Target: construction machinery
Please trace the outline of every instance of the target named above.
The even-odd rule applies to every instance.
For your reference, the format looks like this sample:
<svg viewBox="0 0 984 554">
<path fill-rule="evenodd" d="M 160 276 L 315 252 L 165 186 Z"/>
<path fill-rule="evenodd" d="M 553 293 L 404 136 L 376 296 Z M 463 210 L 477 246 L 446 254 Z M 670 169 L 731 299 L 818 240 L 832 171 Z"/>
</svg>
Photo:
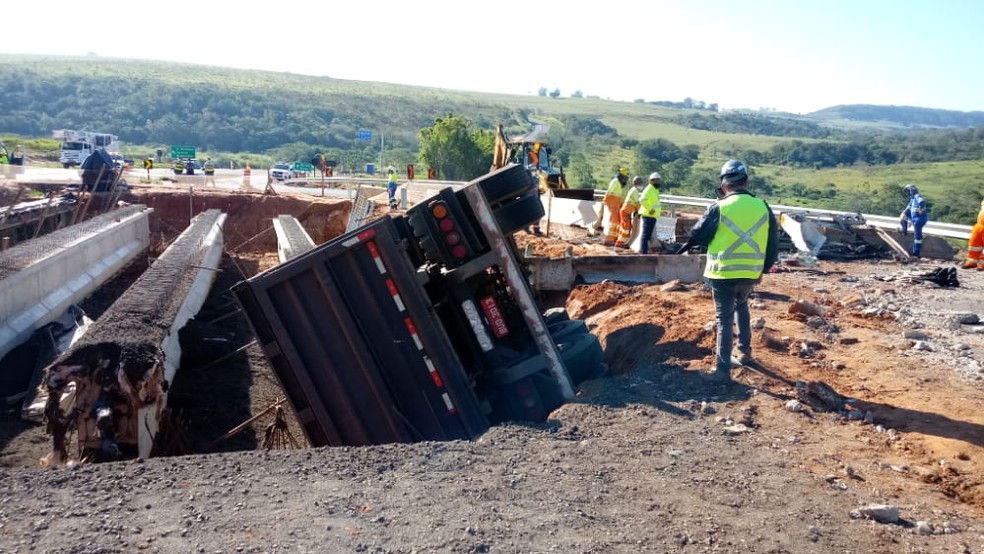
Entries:
<svg viewBox="0 0 984 554">
<path fill-rule="evenodd" d="M 554 167 L 551 162 L 552 149 L 545 143 L 537 140 L 539 132 L 535 131 L 531 133 L 511 138 L 507 138 L 500 123 L 496 128 L 496 133 L 492 169 L 498 169 L 510 163 L 514 163 L 526 168 L 538 182 L 541 193 L 551 190 L 555 196 L 583 200 L 593 200 L 593 189 L 573 189 L 569 187 L 562 169 Z"/>
</svg>

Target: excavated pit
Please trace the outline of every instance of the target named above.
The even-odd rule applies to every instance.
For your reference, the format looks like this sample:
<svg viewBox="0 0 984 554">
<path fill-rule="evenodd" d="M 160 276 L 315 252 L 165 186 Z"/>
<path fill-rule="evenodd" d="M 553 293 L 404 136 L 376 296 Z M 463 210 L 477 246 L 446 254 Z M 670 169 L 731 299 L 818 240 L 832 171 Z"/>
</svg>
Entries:
<svg viewBox="0 0 984 554">
<path fill-rule="evenodd" d="M 115 321 L 118 337 L 112 340 L 121 352 L 142 341 L 143 330 L 157 329 L 154 321 L 174 319 L 167 309 L 138 310 L 149 314 L 149 319 L 112 306 L 133 284 L 139 281 L 156 258 L 187 228 L 192 219 L 207 210 L 219 209 L 227 215 L 223 228 L 224 251 L 214 283 L 198 315 L 189 321 L 179 333 L 182 353 L 180 367 L 169 388 L 170 425 L 166 430 L 158 454 L 202 453 L 260 448 L 268 427 L 274 422 L 273 410 L 227 438 L 219 438 L 277 402 L 283 394 L 260 349 L 251 343 L 254 337 L 247 321 L 228 291 L 231 286 L 278 263 L 276 235 L 272 220 L 283 213 L 295 216 L 317 245 L 343 233 L 351 206 L 350 201 L 302 195 L 269 196 L 257 194 L 137 189 L 123 197 L 124 202 L 146 205 L 154 210 L 150 220 L 151 244 L 146 256 L 141 256 L 79 305 L 96 322 L 102 317 L 122 317 L 133 321 Z M 34 466 L 52 449 L 52 438 L 43 425 L 24 422 L 14 414 L 5 414 L 0 422 L 0 466 Z M 303 446 L 304 438 L 290 416 L 286 418 L 289 433 Z M 166 291 L 158 291 L 157 300 L 167 297 Z M 150 301 L 146 295 L 135 303 Z M 162 299 L 155 307 L 167 305 Z M 155 283 L 143 283 L 153 289 Z"/>
</svg>

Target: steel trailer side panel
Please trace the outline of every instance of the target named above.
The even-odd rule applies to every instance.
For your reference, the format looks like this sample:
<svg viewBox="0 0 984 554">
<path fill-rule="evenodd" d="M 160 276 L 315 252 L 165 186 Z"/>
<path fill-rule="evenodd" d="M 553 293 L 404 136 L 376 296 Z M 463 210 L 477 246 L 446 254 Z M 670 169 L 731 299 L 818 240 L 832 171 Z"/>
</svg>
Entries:
<svg viewBox="0 0 984 554">
<path fill-rule="evenodd" d="M 414 281 L 414 270 L 397 249 L 398 242 L 392 223 L 388 218 L 368 233 L 359 229 L 236 286 L 236 292 L 312 445 L 359 445 L 418 440 L 470 439 L 488 428 L 452 348 L 447 342 L 419 285 Z"/>
</svg>

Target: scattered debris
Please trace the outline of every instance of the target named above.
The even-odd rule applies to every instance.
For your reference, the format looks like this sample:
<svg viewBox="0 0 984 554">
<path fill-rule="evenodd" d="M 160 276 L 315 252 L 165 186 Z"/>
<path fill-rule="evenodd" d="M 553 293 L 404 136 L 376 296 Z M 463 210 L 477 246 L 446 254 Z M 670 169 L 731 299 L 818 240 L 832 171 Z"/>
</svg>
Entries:
<svg viewBox="0 0 984 554">
<path fill-rule="evenodd" d="M 876 504 L 872 504 L 861 508 L 850 511 L 850 517 L 854 519 L 870 519 L 880 523 L 893 524 L 899 522 L 900 514 L 899 507 L 892 505 Z"/>
</svg>

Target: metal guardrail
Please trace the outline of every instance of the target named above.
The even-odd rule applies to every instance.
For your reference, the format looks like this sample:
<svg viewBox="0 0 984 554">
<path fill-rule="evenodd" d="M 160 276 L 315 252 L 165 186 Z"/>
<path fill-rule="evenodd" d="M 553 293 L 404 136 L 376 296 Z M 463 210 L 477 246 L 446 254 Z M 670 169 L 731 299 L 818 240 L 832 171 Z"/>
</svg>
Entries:
<svg viewBox="0 0 984 554">
<path fill-rule="evenodd" d="M 802 213 L 812 216 L 832 218 L 836 216 L 862 217 L 868 226 L 894 230 L 899 229 L 899 219 L 895 216 L 884 216 L 842 211 L 769 204 L 775 212 Z M 923 229 L 923 234 L 965 240 L 969 239 L 972 226 L 968 225 L 929 221 Z M 705 208 L 716 201 L 708 198 L 663 194 L 660 201 L 665 205 L 693 206 Z M 467 182 L 460 181 L 414 180 L 412 181 L 401 181 L 401 186 L 405 184 L 412 188 L 423 187 L 445 187 L 460 188 L 466 186 Z M 346 183 L 365 184 L 385 187 L 388 179 L 374 178 L 331 177 L 323 179 L 327 183 L 342 184 Z M 603 199 L 604 191 L 595 190 L 595 201 Z"/>
<path fill-rule="evenodd" d="M 899 229 L 899 218 L 895 216 L 885 216 L 842 211 L 769 204 L 775 213 L 802 213 L 812 216 L 832 218 L 836 216 L 855 217 L 860 216 L 868 226 L 894 230 Z M 964 240 L 968 240 L 973 226 L 951 223 L 929 221 L 923 229 L 925 235 L 944 237 Z M 663 204 L 706 207 L 712 204 L 715 200 L 706 198 L 680 196 L 663 194 L 660 199 Z M 595 198 L 600 199 L 605 194 L 596 192 Z"/>
</svg>

